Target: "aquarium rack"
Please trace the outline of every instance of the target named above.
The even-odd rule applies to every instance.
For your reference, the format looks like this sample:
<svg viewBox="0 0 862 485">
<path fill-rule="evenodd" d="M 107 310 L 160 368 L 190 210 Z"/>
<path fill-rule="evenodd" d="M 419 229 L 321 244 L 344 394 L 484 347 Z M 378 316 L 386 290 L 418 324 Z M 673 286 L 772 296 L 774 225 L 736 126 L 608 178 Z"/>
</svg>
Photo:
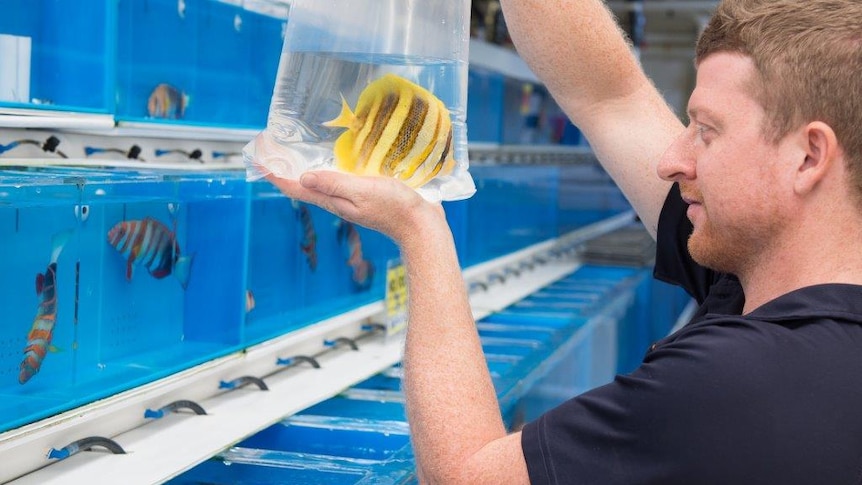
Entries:
<svg viewBox="0 0 862 485">
<path fill-rule="evenodd" d="M 117 476 L 133 476 L 136 483 L 158 483 L 171 479 L 251 434 L 338 393 L 359 380 L 379 373 L 400 361 L 404 336 L 387 337 L 378 329 L 383 313 L 383 301 L 371 303 L 286 335 L 82 407 L 0 435 L 0 481 L 16 484 L 114 483 Z M 477 321 L 576 271 L 581 265 L 577 251 L 584 242 L 627 225 L 634 221 L 634 212 L 626 212 L 561 236 L 465 269 L 463 275 L 469 290 L 474 317 Z M 82 452 L 58 461 L 49 457 L 51 450 L 64 450 L 68 445 L 92 436 L 106 437 L 126 453 Z M 207 413 L 168 412 L 160 419 L 152 419 L 153 410 L 167 409 L 178 401 L 191 401 Z M 267 391 L 253 384 L 233 388 L 245 376 L 259 377 L 266 383 Z"/>
</svg>

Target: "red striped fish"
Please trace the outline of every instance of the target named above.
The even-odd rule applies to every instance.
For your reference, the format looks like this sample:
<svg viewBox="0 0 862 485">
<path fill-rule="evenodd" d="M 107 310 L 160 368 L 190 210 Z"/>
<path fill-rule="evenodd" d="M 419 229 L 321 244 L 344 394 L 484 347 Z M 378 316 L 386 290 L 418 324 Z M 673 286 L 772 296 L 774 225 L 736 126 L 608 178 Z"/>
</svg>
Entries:
<svg viewBox="0 0 862 485">
<path fill-rule="evenodd" d="M 36 277 L 36 291 L 40 300 L 36 315 L 27 338 L 27 344 L 24 349 L 24 356 L 20 365 L 19 383 L 24 384 L 39 372 L 48 351 L 57 351 L 51 344 L 57 313 L 57 300 L 56 283 L 57 261 L 62 250 L 71 235 L 71 231 L 66 231 L 55 235 L 52 239 L 52 252 L 50 261 L 44 274 L 39 272 Z"/>
<path fill-rule="evenodd" d="M 294 201 L 293 204 L 297 211 L 297 216 L 300 220 L 302 232 L 302 236 L 300 244 L 300 248 L 302 252 L 306 257 L 310 270 L 314 272 L 317 266 L 317 254 L 316 245 L 317 237 L 310 211 L 306 204 L 299 203 Z"/>
<path fill-rule="evenodd" d="M 134 266 L 142 264 L 153 277 L 160 279 L 172 274 L 178 279 L 183 288 L 187 288 L 192 260 L 191 256 L 180 256 L 180 249 L 173 232 L 167 226 L 152 218 L 148 217 L 141 220 L 123 221 L 115 225 L 108 233 L 108 242 L 127 259 L 126 278 L 131 282 Z"/>
<path fill-rule="evenodd" d="M 364 258 L 362 248 L 362 243 L 359 233 L 353 224 L 340 219 L 338 223 L 337 235 L 339 242 L 347 244 L 348 256 L 346 263 L 352 268 L 353 272 L 352 279 L 357 288 L 361 290 L 368 288 L 373 277 L 374 269 L 373 264 Z"/>
</svg>

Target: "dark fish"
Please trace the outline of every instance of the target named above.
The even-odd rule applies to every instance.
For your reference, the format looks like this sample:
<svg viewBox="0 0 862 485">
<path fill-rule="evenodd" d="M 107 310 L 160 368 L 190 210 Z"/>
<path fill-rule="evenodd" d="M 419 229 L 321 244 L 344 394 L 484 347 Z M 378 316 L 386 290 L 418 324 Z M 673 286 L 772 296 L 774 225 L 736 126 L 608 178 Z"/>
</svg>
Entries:
<svg viewBox="0 0 862 485">
<path fill-rule="evenodd" d="M 302 238 L 300 242 L 300 248 L 302 252 L 306 257 L 309 266 L 312 271 L 315 271 L 317 266 L 317 256 L 316 245 L 317 237 L 313 222 L 312 215 L 306 204 L 300 203 L 294 203 L 297 211 L 297 216 L 300 220 L 302 231 Z"/>
<path fill-rule="evenodd" d="M 183 288 L 187 288 L 192 260 L 192 256 L 180 256 L 180 249 L 173 232 L 160 222 L 152 218 L 148 217 L 142 220 L 123 221 L 115 225 L 108 233 L 108 242 L 127 259 L 126 278 L 131 281 L 134 266 L 141 263 L 153 277 L 160 279 L 172 274 L 178 279 Z"/>
<path fill-rule="evenodd" d="M 29 332 L 23 358 L 20 366 L 19 383 L 24 384 L 37 374 L 48 351 L 57 351 L 51 344 L 54 326 L 56 322 L 57 306 L 56 279 L 57 261 L 62 250 L 71 235 L 71 231 L 66 231 L 55 235 L 52 239 L 52 252 L 50 261 L 44 274 L 39 272 L 36 277 L 36 291 L 40 300 L 35 319 Z"/>
<path fill-rule="evenodd" d="M 362 244 L 359 233 L 353 224 L 340 219 L 338 223 L 337 236 L 340 243 L 347 245 L 348 255 L 346 262 L 353 270 L 352 280 L 358 289 L 365 289 L 369 287 L 374 273 L 374 265 L 363 257 Z"/>
<path fill-rule="evenodd" d="M 148 101 L 148 113 L 150 117 L 169 119 L 178 119 L 182 118 L 189 101 L 189 97 L 176 88 L 170 85 L 162 83 L 157 86 L 150 95 Z"/>
</svg>

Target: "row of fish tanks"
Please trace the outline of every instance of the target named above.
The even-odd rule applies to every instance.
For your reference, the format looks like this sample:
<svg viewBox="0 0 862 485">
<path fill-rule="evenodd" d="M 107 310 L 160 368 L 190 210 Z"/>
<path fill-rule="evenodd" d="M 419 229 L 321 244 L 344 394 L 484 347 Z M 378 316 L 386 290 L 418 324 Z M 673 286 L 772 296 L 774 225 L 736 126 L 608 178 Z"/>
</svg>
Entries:
<svg viewBox="0 0 862 485">
<path fill-rule="evenodd" d="M 168 123 L 241 127 L 260 127 L 265 122 L 282 46 L 288 8 L 282 1 L 227 2 L 218 0 L 2 0 L 0 9 L 0 107 L 114 115 L 117 120 L 128 122 Z"/>
<path fill-rule="evenodd" d="M 265 181 L 247 183 L 244 171 L 196 172 L 58 167 L 7 167 L 0 171 L 0 274 L 4 290 L 0 295 L 5 318 L 0 333 L 0 431 L 5 431 L 154 380 L 384 298 L 387 262 L 398 257 L 397 248 L 384 235 L 346 222 L 318 208 L 290 200 Z M 535 166 L 503 165 L 470 168 L 479 192 L 468 200 L 444 203 L 464 268 L 551 238 L 629 209 L 620 193 L 596 164 Z"/>
<path fill-rule="evenodd" d="M 177 126 L 256 131 L 265 127 L 283 46 L 289 10 L 284 2 L 272 0 L 128 0 L 106 2 L 99 0 L 0 0 L 0 110 L 38 114 L 73 113 L 77 116 L 89 114 L 111 118 L 121 126 L 170 129 Z M 550 143 L 577 145 L 585 143 L 577 129 L 571 124 L 541 84 L 507 77 L 490 69 L 470 66 L 467 105 L 470 116 L 467 120 L 471 141 L 505 144 Z M 90 154 L 67 153 L 72 157 Z"/>
</svg>

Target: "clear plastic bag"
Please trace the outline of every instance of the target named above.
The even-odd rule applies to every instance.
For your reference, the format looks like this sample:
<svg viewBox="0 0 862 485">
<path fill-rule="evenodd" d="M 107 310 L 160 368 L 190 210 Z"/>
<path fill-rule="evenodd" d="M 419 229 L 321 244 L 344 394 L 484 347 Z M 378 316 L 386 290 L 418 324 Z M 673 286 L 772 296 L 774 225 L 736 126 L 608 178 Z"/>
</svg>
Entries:
<svg viewBox="0 0 862 485">
<path fill-rule="evenodd" d="M 470 197 L 476 189 L 469 171 L 466 126 L 467 61 L 469 42 L 469 1 L 429 2 L 414 0 L 295 0 L 292 5 L 266 129 L 243 149 L 249 180 L 270 174 L 294 180 L 307 170 L 336 169 L 357 174 L 389 176 L 401 179 L 429 200 L 456 200 Z"/>
</svg>

